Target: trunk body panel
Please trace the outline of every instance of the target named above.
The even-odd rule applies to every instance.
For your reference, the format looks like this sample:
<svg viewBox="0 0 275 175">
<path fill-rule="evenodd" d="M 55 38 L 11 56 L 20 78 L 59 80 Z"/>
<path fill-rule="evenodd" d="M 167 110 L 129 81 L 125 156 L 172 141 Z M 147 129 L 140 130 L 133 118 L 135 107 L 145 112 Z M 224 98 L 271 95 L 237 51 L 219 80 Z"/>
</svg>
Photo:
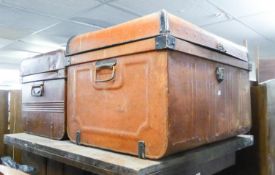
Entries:
<svg viewBox="0 0 275 175">
<path fill-rule="evenodd" d="M 210 61 L 180 52 L 171 51 L 169 53 L 168 64 L 169 110 L 169 141 L 171 149 L 170 152 L 176 152 L 181 150 L 199 146 L 203 144 L 209 143 L 223 139 L 240 134 L 248 132 L 251 126 L 250 91 L 248 71 L 234 67 Z M 221 83 L 217 81 L 215 72 L 217 67 L 221 67 L 224 68 L 224 79 Z"/>
<path fill-rule="evenodd" d="M 100 71 L 96 71 L 95 62 L 71 66 L 68 69 L 68 135 L 71 140 L 76 141 L 76 134 L 79 130 L 81 134 L 80 143 L 88 145 L 96 146 L 117 151 L 123 150 L 123 152 L 131 154 L 137 154 L 137 142 L 142 140 L 148 143 L 153 142 L 151 146 L 148 145 L 147 154 L 152 156 L 162 154 L 166 148 L 167 118 L 167 76 L 166 72 L 167 66 L 167 56 L 166 52 L 149 52 L 142 54 L 138 54 L 114 58 L 117 60 L 116 73 L 114 80 L 106 82 L 96 82 L 95 79 L 104 79 L 111 75 L 111 70 L 103 69 Z"/>
</svg>

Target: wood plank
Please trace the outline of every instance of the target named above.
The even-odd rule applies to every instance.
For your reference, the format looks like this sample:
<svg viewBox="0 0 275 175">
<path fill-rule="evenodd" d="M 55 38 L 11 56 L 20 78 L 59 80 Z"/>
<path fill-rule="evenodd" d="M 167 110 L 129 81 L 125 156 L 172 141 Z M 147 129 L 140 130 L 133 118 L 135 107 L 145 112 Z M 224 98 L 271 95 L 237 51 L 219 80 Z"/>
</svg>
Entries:
<svg viewBox="0 0 275 175">
<path fill-rule="evenodd" d="M 6 150 L 5 146 L 3 142 L 4 134 L 7 134 L 8 132 L 8 94 L 9 92 L 5 90 L 0 90 L 0 156 L 5 154 Z"/>
<path fill-rule="evenodd" d="M 252 103 L 253 111 L 252 110 L 253 118 L 253 125 L 252 132 L 255 136 L 256 141 L 255 147 L 256 151 L 252 154 L 256 159 L 255 161 L 258 162 L 259 168 L 259 174 L 264 175 L 271 175 L 275 174 L 275 168 L 274 170 L 275 160 L 275 127 L 274 129 L 275 121 L 275 80 L 269 80 L 262 84 L 257 86 L 252 87 L 251 91 L 252 93 L 252 98 L 254 102 Z"/>
<path fill-rule="evenodd" d="M 76 145 L 68 141 L 59 141 L 23 133 L 5 135 L 4 140 L 6 144 L 13 145 L 16 147 L 33 153 L 51 159 L 92 172 L 102 175 L 111 174 L 127 174 L 131 175 L 146 174 L 154 174 L 165 169 L 176 168 L 193 164 L 200 164 L 218 159 L 228 154 L 247 147 L 253 145 L 253 136 L 245 135 L 238 136 L 224 141 L 212 144 L 189 151 L 174 155 L 157 161 L 140 159 L 132 156 L 121 154 L 99 149 Z"/>
<path fill-rule="evenodd" d="M 11 90 L 10 93 L 10 133 L 18 133 L 23 132 L 23 125 L 21 119 L 21 113 L 22 95 L 21 90 Z"/>
<path fill-rule="evenodd" d="M 268 172 L 268 161 L 267 157 L 268 153 L 268 139 L 267 141 L 268 133 L 267 112 L 267 100 L 266 96 L 267 94 L 267 90 L 265 86 L 260 85 L 258 86 L 253 86 L 251 87 L 252 109 L 252 120 L 253 124 L 252 131 L 251 131 L 255 136 L 256 140 L 255 141 L 255 151 L 251 154 L 249 155 L 258 158 L 254 161 L 258 162 L 258 166 L 257 169 L 258 173 L 256 174 L 268 175 L 267 170 Z"/>
<path fill-rule="evenodd" d="M 265 83 L 265 84 L 267 91 L 267 119 L 268 133 L 266 139 L 268 139 L 268 146 L 267 144 L 268 153 L 267 158 L 268 156 L 268 173 L 273 175 L 274 173 L 275 175 L 275 126 L 274 128 L 275 124 L 275 80 L 271 80 L 271 81 Z"/>
<path fill-rule="evenodd" d="M 11 90 L 10 93 L 10 108 L 9 106 L 10 111 L 9 118 L 10 118 L 9 122 L 10 128 L 9 133 L 18 133 L 23 132 L 23 124 L 21 120 L 21 105 L 22 97 L 21 90 Z M 16 162 L 20 162 L 21 160 L 21 152 L 20 150 L 15 148 L 12 146 L 10 147 L 9 148 L 9 155 L 13 157 L 13 158 Z"/>
</svg>

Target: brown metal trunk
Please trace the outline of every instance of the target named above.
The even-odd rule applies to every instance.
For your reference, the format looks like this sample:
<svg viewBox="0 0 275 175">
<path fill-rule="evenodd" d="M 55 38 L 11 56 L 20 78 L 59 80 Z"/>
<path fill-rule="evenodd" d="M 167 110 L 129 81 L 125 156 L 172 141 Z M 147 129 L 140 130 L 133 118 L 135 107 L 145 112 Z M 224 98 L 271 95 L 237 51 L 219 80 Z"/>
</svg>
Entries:
<svg viewBox="0 0 275 175">
<path fill-rule="evenodd" d="M 70 40 L 67 47 L 68 65 L 68 136 L 74 142 L 154 159 L 158 159 L 173 153 L 185 150 L 247 132 L 250 128 L 251 123 L 250 114 L 250 95 L 247 56 L 246 49 L 204 31 L 174 16 L 162 11 L 133 21 L 99 31 L 76 36 Z"/>
<path fill-rule="evenodd" d="M 64 61 L 64 51 L 55 51 L 44 55 L 40 55 L 33 58 L 27 59 L 23 61 L 21 65 L 22 79 L 22 116 L 24 127 L 25 132 L 37 135 L 51 138 L 56 139 L 62 139 L 66 132 L 66 114 L 65 110 L 66 98 L 66 73 Z"/>
</svg>

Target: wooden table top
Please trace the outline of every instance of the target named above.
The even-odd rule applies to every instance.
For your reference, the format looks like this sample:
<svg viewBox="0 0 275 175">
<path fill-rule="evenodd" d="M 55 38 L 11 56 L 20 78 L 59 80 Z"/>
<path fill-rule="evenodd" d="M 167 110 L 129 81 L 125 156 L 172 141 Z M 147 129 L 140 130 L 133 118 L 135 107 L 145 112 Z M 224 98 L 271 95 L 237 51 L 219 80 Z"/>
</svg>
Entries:
<svg viewBox="0 0 275 175">
<path fill-rule="evenodd" d="M 51 159 L 92 172 L 102 175 L 109 174 L 123 174 L 127 175 L 152 174 L 163 172 L 162 174 L 169 174 L 173 169 L 194 164 L 198 165 L 207 162 L 211 162 L 229 154 L 253 145 L 253 136 L 249 135 L 240 135 L 236 137 L 212 144 L 181 153 L 170 156 L 160 160 L 145 160 L 133 156 L 122 154 L 100 149 L 77 145 L 67 140 L 60 141 L 32 135 L 24 133 L 19 133 L 17 134 L 7 134 L 4 138 L 4 142 L 9 145 L 12 145 L 20 149 Z"/>
</svg>

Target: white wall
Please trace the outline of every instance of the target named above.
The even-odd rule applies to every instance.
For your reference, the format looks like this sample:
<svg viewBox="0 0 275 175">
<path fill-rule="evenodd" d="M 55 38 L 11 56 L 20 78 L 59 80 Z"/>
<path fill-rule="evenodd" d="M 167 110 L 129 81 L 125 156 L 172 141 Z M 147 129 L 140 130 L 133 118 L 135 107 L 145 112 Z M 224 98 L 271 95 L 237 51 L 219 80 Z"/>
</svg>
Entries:
<svg viewBox="0 0 275 175">
<path fill-rule="evenodd" d="M 11 65 L 2 65 L 1 63 L 0 68 L 0 89 L 20 89 L 21 87 L 21 79 L 20 75 L 19 66 Z"/>
</svg>

